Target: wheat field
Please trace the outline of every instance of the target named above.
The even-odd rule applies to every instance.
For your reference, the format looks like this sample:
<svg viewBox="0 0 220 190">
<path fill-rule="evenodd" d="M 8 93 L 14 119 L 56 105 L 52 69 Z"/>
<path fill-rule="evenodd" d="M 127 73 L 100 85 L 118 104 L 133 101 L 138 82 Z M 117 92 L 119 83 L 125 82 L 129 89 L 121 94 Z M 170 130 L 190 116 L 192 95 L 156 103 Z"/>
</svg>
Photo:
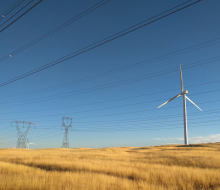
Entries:
<svg viewBox="0 0 220 190">
<path fill-rule="evenodd" d="M 34 150 L 22 149 L 0 149 L 0 189 L 13 190 L 40 190 L 38 189 L 52 190 L 122 190 L 129 189 L 134 190 L 138 189 L 159 190 L 165 189 L 170 190 L 178 190 L 205 189 L 220 190 L 220 143 L 210 143 L 206 144 L 201 144 L 185 146 L 176 145 L 149 147 L 123 147 L 113 148 L 91 149 L 82 148 L 74 149 L 38 149 Z"/>
</svg>

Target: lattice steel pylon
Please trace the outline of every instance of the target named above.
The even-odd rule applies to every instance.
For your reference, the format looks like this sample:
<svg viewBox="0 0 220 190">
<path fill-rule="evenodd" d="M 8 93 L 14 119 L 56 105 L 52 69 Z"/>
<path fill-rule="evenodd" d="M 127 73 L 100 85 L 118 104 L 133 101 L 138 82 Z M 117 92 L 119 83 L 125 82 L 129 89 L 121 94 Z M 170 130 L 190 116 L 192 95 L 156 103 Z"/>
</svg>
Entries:
<svg viewBox="0 0 220 190">
<path fill-rule="evenodd" d="M 63 139 L 62 148 L 69 148 L 69 134 L 68 132 L 69 128 L 72 128 L 72 118 L 67 117 L 63 117 L 62 120 L 62 127 L 66 128 L 65 129 L 65 131 Z"/>
<path fill-rule="evenodd" d="M 31 122 L 23 121 L 19 121 L 15 120 L 17 121 L 12 121 L 11 124 L 12 126 L 14 122 L 16 125 L 17 132 L 18 138 L 16 148 L 27 148 L 27 143 L 28 141 L 27 134 L 29 130 L 32 125 L 35 126 L 35 124 Z M 19 124 L 21 125 L 22 124 L 24 129 L 25 128 L 27 129 L 25 130 L 23 132 L 19 126 Z"/>
</svg>

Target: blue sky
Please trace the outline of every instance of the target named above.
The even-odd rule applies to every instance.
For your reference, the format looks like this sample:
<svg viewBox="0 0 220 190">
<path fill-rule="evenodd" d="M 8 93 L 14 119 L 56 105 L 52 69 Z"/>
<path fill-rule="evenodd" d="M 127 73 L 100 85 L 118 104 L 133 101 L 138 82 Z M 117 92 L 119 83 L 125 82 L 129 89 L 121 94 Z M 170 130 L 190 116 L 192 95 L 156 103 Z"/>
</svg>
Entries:
<svg viewBox="0 0 220 190">
<path fill-rule="evenodd" d="M 61 147 L 64 132 L 61 128 L 62 122 L 62 117 L 73 117 L 72 131 L 69 131 L 70 147 L 88 147 L 93 148 L 123 146 L 145 146 L 178 143 L 183 144 L 183 135 L 182 96 L 157 110 L 157 107 L 167 100 L 180 93 L 180 80 L 179 65 L 182 64 L 184 86 L 189 92 L 188 97 L 194 101 L 203 111 L 199 110 L 188 101 L 187 102 L 189 143 L 211 142 L 220 141 L 219 133 L 220 78 L 219 74 L 220 66 L 219 61 L 220 35 L 219 14 L 220 2 L 216 0 L 212 1 L 204 0 L 176 13 L 121 37 L 85 53 L 23 79 L 1 87 L 0 102 L 0 148 L 16 147 L 17 135 L 15 124 L 11 126 L 11 121 L 17 120 L 34 122 L 36 125 L 35 129 L 31 128 L 28 134 L 29 141 L 38 144 L 34 148 L 52 148 Z M 187 1 L 175 0 L 154 0 L 145 1 L 123 0 L 119 1 L 111 0 L 104 5 L 41 41 L 4 61 L 0 62 L 0 83 L 4 82 L 58 59 L 158 14 Z M 99 2 L 100 1 L 78 0 L 73 1 L 67 0 L 45 0 L 9 27 L 0 33 L 0 59 L 41 36 Z M 0 0 L 0 10 L 1 14 L 14 4 L 17 0 Z M 1 24 L 13 14 L 11 13 L 0 20 Z M 24 1 L 20 8 L 28 2 Z M 135 63 L 136 67 L 128 67 Z M 118 72 L 108 72 L 116 69 Z"/>
</svg>

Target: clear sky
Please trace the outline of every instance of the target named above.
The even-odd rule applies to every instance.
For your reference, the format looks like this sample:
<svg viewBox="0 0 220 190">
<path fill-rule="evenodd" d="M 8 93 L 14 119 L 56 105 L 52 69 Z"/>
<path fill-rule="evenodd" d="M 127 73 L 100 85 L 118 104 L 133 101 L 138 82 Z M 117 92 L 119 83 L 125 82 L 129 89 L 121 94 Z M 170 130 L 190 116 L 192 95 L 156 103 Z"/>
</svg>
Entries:
<svg viewBox="0 0 220 190">
<path fill-rule="evenodd" d="M 16 147 L 17 137 L 16 126 L 10 122 L 15 120 L 28 121 L 36 124 L 36 128 L 30 128 L 28 135 L 29 142 L 38 144 L 29 147 L 34 148 L 61 148 L 64 132 L 61 128 L 62 124 L 62 117 L 71 117 L 73 121 L 72 128 L 69 132 L 70 148 L 84 147 L 93 148 L 123 146 L 145 146 L 178 143 L 183 145 L 183 117 L 182 96 L 158 109 L 156 108 L 169 99 L 181 92 L 179 66 L 182 64 L 184 88 L 189 91 L 188 97 L 198 105 L 203 111 L 201 111 L 187 101 L 189 143 L 212 142 L 220 141 L 220 122 L 219 118 L 220 108 L 220 60 L 220 36 L 219 13 L 220 5 L 220 0 L 203 0 L 198 3 L 114 40 L 68 60 L 30 76 L 1 87 L 0 92 L 0 148 Z M 185 2 L 181 0 L 104 0 L 105 4 L 46 38 L 16 54 L 9 57 L 13 52 L 57 27 L 101 1 L 79 0 L 44 0 L 26 14 L 0 33 L 0 84 L 39 67 L 52 62 L 154 16 Z M 26 0 L 10 13 L 0 20 L 1 30 L 22 13 L 38 1 L 34 1 L 16 16 L 5 24 L 3 23 L 30 1 Z M 17 0 L 0 0 L 0 15 L 17 2 Z M 6 55 L 10 58 L 1 61 Z M 22 131 L 27 129 L 20 126 Z M 189 4 L 197 0 L 193 0 L 186 4 Z"/>
</svg>

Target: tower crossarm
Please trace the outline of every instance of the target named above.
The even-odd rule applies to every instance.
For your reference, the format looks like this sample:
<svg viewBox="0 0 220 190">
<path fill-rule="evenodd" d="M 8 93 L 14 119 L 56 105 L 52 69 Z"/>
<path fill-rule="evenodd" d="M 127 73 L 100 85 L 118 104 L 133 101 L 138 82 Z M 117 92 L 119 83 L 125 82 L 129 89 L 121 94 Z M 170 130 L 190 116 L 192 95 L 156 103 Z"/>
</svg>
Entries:
<svg viewBox="0 0 220 190">
<path fill-rule="evenodd" d="M 64 135 L 63 139 L 62 148 L 69 148 L 69 128 L 72 128 L 72 118 L 68 117 L 63 117 L 62 120 L 62 127 L 66 128 L 65 129 Z"/>
<path fill-rule="evenodd" d="M 31 126 L 34 126 L 35 128 L 35 124 L 32 122 L 25 121 L 21 121 L 15 120 L 16 121 L 12 121 L 11 124 L 12 126 L 14 122 L 16 124 L 17 134 L 18 135 L 17 146 L 15 147 L 20 148 L 26 148 L 27 146 L 28 139 L 27 136 L 29 130 Z M 21 130 L 21 128 L 25 128 L 26 129 Z M 21 126 L 22 124 L 22 127 Z"/>
</svg>

